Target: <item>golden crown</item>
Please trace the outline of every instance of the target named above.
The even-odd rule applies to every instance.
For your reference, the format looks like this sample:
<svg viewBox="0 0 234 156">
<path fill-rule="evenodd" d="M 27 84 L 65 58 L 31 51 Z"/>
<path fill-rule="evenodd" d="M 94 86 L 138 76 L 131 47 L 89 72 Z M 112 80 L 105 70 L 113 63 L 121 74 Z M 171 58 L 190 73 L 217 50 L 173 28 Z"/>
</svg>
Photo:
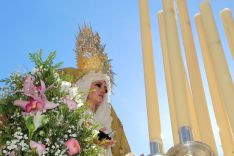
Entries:
<svg viewBox="0 0 234 156">
<path fill-rule="evenodd" d="M 105 46 L 101 44 L 100 37 L 98 33 L 97 32 L 95 33 L 93 32 L 91 27 L 87 27 L 86 24 L 82 29 L 78 29 L 80 30 L 79 34 L 76 38 L 76 49 L 75 49 L 77 61 L 77 66 L 80 71 L 84 74 L 85 74 L 91 71 L 100 72 L 102 72 L 110 77 L 111 83 L 113 83 L 113 76 L 114 74 L 111 69 L 111 65 L 107 55 L 104 51 Z"/>
</svg>

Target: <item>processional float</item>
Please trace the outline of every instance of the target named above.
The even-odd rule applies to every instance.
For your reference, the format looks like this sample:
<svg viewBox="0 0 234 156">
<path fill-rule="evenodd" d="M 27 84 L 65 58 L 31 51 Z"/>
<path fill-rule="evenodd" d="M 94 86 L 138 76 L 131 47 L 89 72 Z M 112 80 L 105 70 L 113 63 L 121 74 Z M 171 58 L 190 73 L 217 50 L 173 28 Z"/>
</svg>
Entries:
<svg viewBox="0 0 234 156">
<path fill-rule="evenodd" d="M 162 0 L 164 9 L 158 12 L 158 20 L 166 81 L 172 130 L 174 146 L 168 150 L 166 155 L 163 150 L 163 144 L 161 136 L 161 128 L 159 107 L 157 97 L 152 43 L 150 27 L 150 22 L 148 6 L 148 0 L 139 0 L 140 19 L 141 23 L 142 50 L 144 67 L 144 72 L 149 133 L 150 145 L 150 155 L 161 156 L 161 155 L 176 156 L 209 156 L 218 155 L 217 149 L 212 128 L 200 71 L 194 42 L 192 32 L 186 0 Z M 234 142 L 233 138 L 234 126 L 234 88 L 231 76 L 224 54 L 224 50 L 221 43 L 211 7 L 209 1 L 205 0 L 200 6 L 200 12 L 194 16 L 207 78 L 212 101 L 214 112 L 219 130 L 220 139 L 222 144 L 222 149 L 225 156 L 229 156 L 234 155 Z M 220 14 L 233 59 L 234 61 L 234 23 L 230 9 L 224 9 Z M 182 57 L 176 17 L 176 12 L 175 8 L 177 8 L 182 36 L 183 45 L 185 50 L 186 62 L 188 69 L 189 79 L 187 77 Z"/>
</svg>

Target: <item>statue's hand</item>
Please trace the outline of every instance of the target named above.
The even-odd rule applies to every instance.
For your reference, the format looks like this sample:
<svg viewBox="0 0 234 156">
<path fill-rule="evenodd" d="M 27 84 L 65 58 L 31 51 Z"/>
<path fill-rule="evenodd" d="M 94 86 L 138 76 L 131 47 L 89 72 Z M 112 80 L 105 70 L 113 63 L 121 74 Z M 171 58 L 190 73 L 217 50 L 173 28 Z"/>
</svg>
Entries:
<svg viewBox="0 0 234 156">
<path fill-rule="evenodd" d="M 113 146 L 116 142 L 114 139 L 110 139 L 112 140 L 108 140 L 104 143 L 106 144 L 103 144 L 103 147 L 106 149 L 109 147 Z"/>
<path fill-rule="evenodd" d="M 117 142 L 113 139 L 110 140 L 104 139 L 100 141 L 98 140 L 96 141 L 96 145 L 97 143 L 100 147 L 101 146 L 106 149 L 110 147 L 116 143 Z"/>
<path fill-rule="evenodd" d="M 107 134 L 103 131 L 107 131 L 105 130 L 107 129 L 103 128 L 99 130 L 98 139 L 97 141 L 96 139 L 96 144 L 97 144 L 105 148 L 106 149 L 111 146 L 115 144 L 117 142 Z"/>
</svg>

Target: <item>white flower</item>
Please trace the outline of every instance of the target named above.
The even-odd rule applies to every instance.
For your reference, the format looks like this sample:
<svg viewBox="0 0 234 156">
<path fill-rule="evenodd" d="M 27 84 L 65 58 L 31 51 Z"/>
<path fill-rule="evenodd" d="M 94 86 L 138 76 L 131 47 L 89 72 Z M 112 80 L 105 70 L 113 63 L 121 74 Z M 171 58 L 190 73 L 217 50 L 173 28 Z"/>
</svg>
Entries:
<svg viewBox="0 0 234 156">
<path fill-rule="evenodd" d="M 69 92 L 69 88 L 71 87 L 71 83 L 66 81 L 62 81 L 61 83 L 61 87 L 60 91 L 63 92 Z"/>
<path fill-rule="evenodd" d="M 78 87 L 71 87 L 69 90 L 69 96 L 71 99 L 75 98 L 78 94 Z"/>
<path fill-rule="evenodd" d="M 20 140 L 24 137 L 21 136 L 16 137 L 16 138 Z"/>
<path fill-rule="evenodd" d="M 12 149 L 11 146 L 7 146 L 7 149 L 10 150 Z"/>
<path fill-rule="evenodd" d="M 77 137 L 77 134 L 71 134 L 70 137 Z"/>
<path fill-rule="evenodd" d="M 7 140 L 6 145 L 10 145 L 10 143 L 12 142 L 8 141 Z"/>
<path fill-rule="evenodd" d="M 28 137 L 25 133 L 24 138 L 24 139 L 28 139 Z"/>
<path fill-rule="evenodd" d="M 17 143 L 19 141 L 17 140 L 14 139 L 14 141 L 13 139 L 11 145 L 13 145 Z"/>
<path fill-rule="evenodd" d="M 65 139 L 69 137 L 68 136 L 66 133 L 64 136 Z"/>
<path fill-rule="evenodd" d="M 79 108 L 84 105 L 84 103 L 82 99 L 78 99 L 78 101 L 76 98 L 75 100 L 77 103 L 77 108 Z"/>
</svg>

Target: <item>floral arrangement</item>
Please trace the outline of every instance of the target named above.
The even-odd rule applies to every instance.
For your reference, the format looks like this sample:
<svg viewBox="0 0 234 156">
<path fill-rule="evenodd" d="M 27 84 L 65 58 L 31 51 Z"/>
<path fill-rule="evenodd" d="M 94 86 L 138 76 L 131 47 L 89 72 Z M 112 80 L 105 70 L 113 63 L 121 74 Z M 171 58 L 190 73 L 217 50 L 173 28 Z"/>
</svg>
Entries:
<svg viewBox="0 0 234 156">
<path fill-rule="evenodd" d="M 26 156 L 37 155 L 41 156 L 46 155 L 74 155 L 91 156 L 98 155 L 103 152 L 101 147 L 94 142 L 98 139 L 98 132 L 96 129 L 98 125 L 95 124 L 92 114 L 88 110 L 87 104 L 83 102 L 81 93 L 78 87 L 71 86 L 72 77 L 59 73 L 57 69 L 61 66 L 62 63 L 53 64 L 53 61 L 56 55 L 56 52 L 52 52 L 44 62 L 42 58 L 42 50 L 38 53 L 29 53 L 30 58 L 35 64 L 35 68 L 30 72 L 22 74 L 18 73 L 11 74 L 10 77 L 0 81 L 6 85 L 0 89 L 1 96 L 0 105 L 0 155 L 21 155 Z"/>
</svg>

